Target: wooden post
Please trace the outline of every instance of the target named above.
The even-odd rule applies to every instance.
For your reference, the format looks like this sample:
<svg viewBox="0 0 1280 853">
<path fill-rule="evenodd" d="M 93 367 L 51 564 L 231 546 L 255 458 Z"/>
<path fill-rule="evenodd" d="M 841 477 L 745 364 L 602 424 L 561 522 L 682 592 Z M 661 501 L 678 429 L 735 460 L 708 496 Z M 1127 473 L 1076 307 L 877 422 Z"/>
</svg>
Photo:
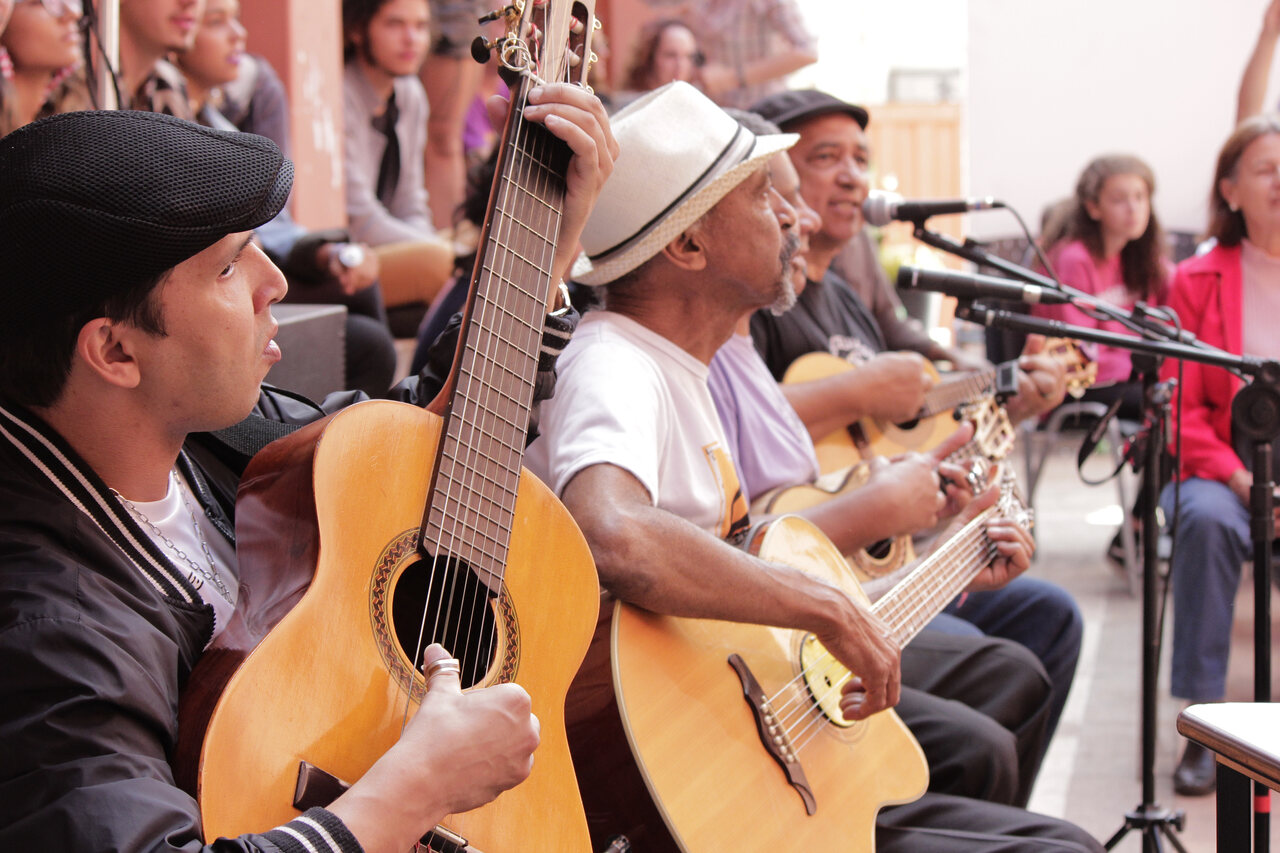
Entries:
<svg viewBox="0 0 1280 853">
<path fill-rule="evenodd" d="M 248 32 L 248 51 L 265 56 L 279 75 L 288 93 L 291 111 L 291 137 L 295 176 L 291 207 L 295 220 L 312 229 L 342 226 L 346 222 L 343 174 L 342 57 L 341 0 L 257 0 L 242 4 L 242 19 Z"/>
</svg>

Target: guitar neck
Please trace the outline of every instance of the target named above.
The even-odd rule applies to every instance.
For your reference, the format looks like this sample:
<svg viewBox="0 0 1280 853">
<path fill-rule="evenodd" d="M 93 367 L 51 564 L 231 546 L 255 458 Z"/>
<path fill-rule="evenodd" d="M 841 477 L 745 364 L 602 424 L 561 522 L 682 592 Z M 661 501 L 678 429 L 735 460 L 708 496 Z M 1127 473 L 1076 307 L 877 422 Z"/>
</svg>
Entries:
<svg viewBox="0 0 1280 853">
<path fill-rule="evenodd" d="M 919 565 L 873 605 L 872 612 L 884 620 L 898 645 L 903 647 L 989 564 L 996 553 L 995 547 L 985 534 L 986 521 L 998 511 L 993 506 L 980 514 Z"/>
<path fill-rule="evenodd" d="M 431 553 L 458 556 L 484 575 L 500 579 L 505 563 L 530 412 L 565 187 L 563 178 L 570 154 L 567 147 L 538 124 L 522 120 L 517 106 L 509 117 L 482 238 L 483 249 L 474 274 L 456 366 L 455 389 L 447 408 L 420 538 L 420 545 Z M 513 103 L 521 104 L 528 84 L 523 81 Z"/>
<path fill-rule="evenodd" d="M 952 373 L 947 375 L 926 393 L 924 403 L 918 417 L 930 417 L 953 409 L 962 404 L 973 402 L 991 393 L 996 377 L 996 371 L 993 367 L 981 370 Z"/>
</svg>

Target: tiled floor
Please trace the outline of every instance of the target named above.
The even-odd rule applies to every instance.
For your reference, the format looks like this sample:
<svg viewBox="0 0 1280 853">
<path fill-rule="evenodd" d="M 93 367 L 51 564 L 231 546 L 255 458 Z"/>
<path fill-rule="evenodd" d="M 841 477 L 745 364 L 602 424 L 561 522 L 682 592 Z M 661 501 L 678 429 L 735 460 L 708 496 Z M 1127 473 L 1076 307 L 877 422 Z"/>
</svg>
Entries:
<svg viewBox="0 0 1280 853">
<path fill-rule="evenodd" d="M 1075 445 L 1052 453 L 1036 495 L 1038 554 L 1033 573 L 1061 584 L 1075 595 L 1085 616 L 1086 632 L 1081 661 L 1063 719 L 1033 793 L 1031 808 L 1072 820 L 1105 842 L 1123 823 L 1124 813 L 1140 803 L 1141 600 L 1102 556 L 1120 515 L 1114 486 L 1083 486 L 1075 469 Z M 1166 640 L 1160 683 L 1156 776 L 1157 803 L 1186 812 L 1186 828 L 1178 837 L 1190 853 L 1214 850 L 1214 797 L 1184 798 L 1173 794 L 1171 775 L 1182 746 L 1173 724 L 1181 705 L 1168 695 L 1168 644 Z M 1229 699 L 1252 699 L 1253 600 L 1251 583 L 1246 579 L 1238 599 L 1229 683 Z M 1131 832 L 1114 850 L 1137 851 L 1144 849 L 1137 832 Z M 1273 637 L 1280 639 L 1280 594 L 1272 593 Z M 1279 814 L 1271 832 L 1272 845 L 1280 844 Z"/>
</svg>

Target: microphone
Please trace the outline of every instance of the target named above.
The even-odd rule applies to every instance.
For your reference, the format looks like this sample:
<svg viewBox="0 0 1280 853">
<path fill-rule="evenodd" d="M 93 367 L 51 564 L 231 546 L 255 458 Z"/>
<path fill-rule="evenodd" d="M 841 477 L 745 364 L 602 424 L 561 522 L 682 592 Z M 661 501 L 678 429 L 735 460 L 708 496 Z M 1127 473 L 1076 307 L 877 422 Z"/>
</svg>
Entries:
<svg viewBox="0 0 1280 853">
<path fill-rule="evenodd" d="M 1071 297 L 1062 292 L 1034 285 L 1023 284 L 997 277 L 947 271 L 927 270 L 903 265 L 898 271 L 897 284 L 899 288 L 917 289 L 941 292 L 965 300 L 988 298 L 1019 301 L 1031 304 L 1066 304 L 1071 302 Z"/>
<path fill-rule="evenodd" d="M 1005 207 L 1004 203 L 991 198 L 906 201 L 898 194 L 872 190 L 862 205 L 864 219 L 873 226 L 883 226 L 892 221 L 920 222 L 934 215 L 954 214 Z"/>
</svg>

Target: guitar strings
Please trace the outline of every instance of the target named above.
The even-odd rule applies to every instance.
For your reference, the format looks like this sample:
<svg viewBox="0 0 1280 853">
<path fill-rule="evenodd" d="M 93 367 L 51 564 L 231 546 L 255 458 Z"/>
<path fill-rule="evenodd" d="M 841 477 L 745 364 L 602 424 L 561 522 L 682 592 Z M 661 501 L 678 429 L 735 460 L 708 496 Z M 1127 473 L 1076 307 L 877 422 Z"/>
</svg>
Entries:
<svg viewBox="0 0 1280 853">
<path fill-rule="evenodd" d="M 832 694 L 839 691 L 853 675 L 846 670 L 846 675 L 822 694 L 812 696 L 812 702 L 806 684 L 795 684 L 819 665 L 834 658 L 824 647 L 823 655 L 815 661 L 813 667 L 803 670 L 800 676 L 792 680 L 793 689 L 791 701 L 781 706 L 788 709 L 786 720 L 779 714 L 780 723 L 789 736 L 800 737 L 813 725 L 823 723 L 826 718 L 819 705 L 832 699 Z M 974 529 L 970 527 L 970 535 L 966 536 L 964 531 L 957 535 L 956 545 L 951 546 L 956 555 L 943 563 L 949 568 L 943 577 L 950 578 L 957 574 L 957 569 L 965 569 L 973 564 L 972 560 L 981 552 L 984 537 L 972 535 Z M 817 719 L 815 723 L 795 734 L 794 727 L 806 718 Z M 893 631 L 894 640 L 900 647 L 905 645 L 905 638 L 900 636 L 898 631 Z M 789 709 L 798 701 L 800 705 L 798 711 Z"/>
<path fill-rule="evenodd" d="M 821 711 L 820 703 L 832 701 L 834 697 L 853 676 L 846 671 L 846 675 L 822 694 L 814 697 L 815 702 L 805 708 L 798 721 L 794 719 L 787 724 L 794 749 L 801 750 L 818 734 L 827 721 L 825 713 Z M 957 563 L 952 566 L 963 569 L 980 559 L 985 564 L 994 553 L 988 543 L 980 540 L 975 542 L 971 541 L 956 556 Z M 795 722 L 802 722 L 806 717 L 810 721 L 798 731 L 794 731 Z M 902 646 L 906 641 L 895 633 L 895 640 Z M 825 652 L 824 659 L 831 659 L 830 652 Z"/>
<path fill-rule="evenodd" d="M 937 588 L 945 589 L 954 582 L 955 577 L 969 572 L 973 564 L 971 560 L 982 548 L 975 549 L 975 545 L 981 546 L 984 540 L 981 523 L 985 518 L 981 516 L 958 532 L 944 560 L 939 561 L 944 568 L 939 570 L 936 563 L 932 565 L 923 565 L 902 581 L 900 587 L 909 585 L 916 587 L 923 585 L 934 588 L 933 600 L 938 597 Z M 896 601 L 883 601 L 881 608 L 873 608 L 872 612 L 885 618 L 897 643 L 904 647 L 907 638 L 900 635 L 902 629 L 894 617 L 898 615 Z M 798 701 L 802 703 L 801 717 L 807 716 L 807 690 L 792 693 L 792 699 L 780 707 L 787 709 Z M 823 655 L 814 662 L 814 666 L 803 670 L 787 687 L 792 686 L 811 672 L 817 665 L 834 657 L 824 648 Z M 853 675 L 849 674 L 834 689 L 839 689 Z M 829 698 L 829 692 L 815 699 L 823 701 Z M 791 721 L 796 718 L 792 712 Z"/>
<path fill-rule="evenodd" d="M 976 564 L 986 565 L 997 552 L 994 543 L 979 530 L 967 540 L 948 563 L 949 568 L 943 575 L 947 580 L 970 573 L 972 566 Z M 829 701 L 852 677 L 851 673 L 823 693 L 812 706 L 812 711 L 802 716 L 810 718 L 808 723 L 790 735 L 794 750 L 799 751 L 809 744 L 821 731 L 827 721 L 826 715 L 820 711 L 817 703 Z M 895 631 L 895 638 L 901 645 L 905 645 L 905 639 Z M 831 658 L 830 653 L 824 650 L 824 657 Z"/>
<path fill-rule="evenodd" d="M 965 574 L 969 566 L 979 560 L 984 566 L 997 553 L 994 543 L 982 536 L 980 540 L 968 543 L 957 556 L 957 564 L 953 567 L 952 576 Z M 797 751 L 801 750 L 811 742 L 821 731 L 827 719 L 824 714 L 815 714 L 813 719 L 793 737 L 793 748 Z M 823 701 L 830 700 L 832 692 L 837 692 L 853 676 L 851 675 L 834 686 L 823 695 Z"/>
<path fill-rule="evenodd" d="M 454 401 L 462 403 L 458 411 L 451 412 L 451 419 L 455 418 L 459 428 L 455 437 L 459 447 L 466 447 L 471 455 L 465 470 L 475 472 L 475 458 L 479 451 L 474 421 L 470 420 L 470 397 L 476 377 L 459 370 L 458 385 L 454 390 Z M 447 513 L 440 521 L 438 542 L 432 558 L 427 591 L 435 590 L 438 573 L 448 570 L 449 554 L 456 554 L 460 527 L 464 526 L 465 519 Z M 473 324 L 476 330 L 484 330 L 491 321 L 488 300 L 484 298 L 483 278 L 486 273 L 484 265 L 493 261 L 491 252 L 486 251 L 481 254 L 482 269 L 478 271 L 476 300 L 473 306 Z M 449 590 L 441 589 L 440 600 L 444 606 L 437 609 L 431 629 L 431 637 L 442 637 L 440 620 L 445 619 L 444 630 L 448 631 L 452 615 L 447 604 L 458 595 L 458 575 L 463 572 L 455 571 L 448 582 Z M 456 475 L 456 465 L 447 474 L 443 498 L 437 498 L 445 510 L 454 502 L 460 507 L 465 506 L 461 498 L 467 487 Z M 514 146 L 523 123 L 522 114 L 526 87 L 520 86 L 514 94 L 512 109 L 516 110 L 508 145 Z M 423 604 L 414 660 L 420 662 L 426 645 L 428 617 L 431 599 L 429 594 Z M 504 165 L 497 174 L 499 204 L 510 208 L 511 186 L 505 175 L 509 167 Z M 412 690 L 406 696 L 402 722 L 402 730 L 407 721 L 412 702 Z M 501 245 L 502 237 L 500 233 L 495 237 L 490 236 L 488 243 Z M 468 578 L 463 577 L 463 595 L 468 591 Z M 448 651 L 456 656 L 464 655 L 463 651 L 455 648 Z M 448 434 L 442 431 L 439 441 L 448 441 Z M 471 433 L 469 441 L 466 431 L 469 427 Z M 462 368 L 468 368 L 464 357 Z M 499 232 L 503 222 L 499 219 Z"/>
<path fill-rule="evenodd" d="M 991 507 L 960 531 L 952 541 L 958 543 L 949 548 L 944 562 L 945 570 L 937 571 L 931 568 L 925 573 L 923 565 L 914 571 L 895 588 L 890 597 L 882 600 L 874 612 L 886 618 L 895 629 L 894 634 L 900 647 L 904 646 L 927 622 L 934 612 L 938 598 L 950 598 L 962 583 L 968 583 L 978 570 L 987 565 L 998 555 L 998 546 L 985 535 L 987 519 L 1001 511 L 1001 507 Z M 811 723 L 793 737 L 793 748 L 799 750 L 816 736 L 817 731 L 805 734 L 827 720 L 817 704 L 806 705 L 800 719 L 811 717 Z M 829 701 L 832 692 L 840 689 L 853 676 L 850 674 L 818 698 L 818 702 Z M 1011 510 L 1025 509 L 1015 491 L 1005 494 L 1014 504 Z M 921 587 L 930 592 L 933 601 L 918 593 Z M 832 659 L 830 653 L 824 649 L 826 659 Z M 786 727 L 794 726 L 794 715 Z"/>
<path fill-rule="evenodd" d="M 507 249 L 499 258 L 497 267 L 492 254 L 486 253 L 486 271 L 529 298 L 528 309 L 523 316 L 479 293 L 474 310 L 478 329 L 489 330 L 487 352 L 474 348 L 471 381 L 479 380 L 480 395 L 463 393 L 460 422 L 471 427 L 473 440 L 462 442 L 470 456 L 464 469 L 471 483 L 450 482 L 476 497 L 475 482 L 483 477 L 478 457 L 485 454 L 489 463 L 505 462 L 508 476 L 518 477 L 528 419 L 530 387 L 521 387 L 522 398 L 515 397 L 493 381 L 494 374 L 513 373 L 497 350 L 506 344 L 525 356 L 527 369 L 534 367 L 544 304 L 541 298 L 515 285 L 514 267 L 517 257 L 537 268 L 548 282 L 555 241 L 542 239 L 541 264 L 523 257 L 511 247 L 513 231 L 521 221 L 530 223 L 525 229 L 534 234 L 546 232 L 533 226 L 531 210 L 544 215 L 550 210 L 553 229 L 558 234 L 560 210 L 542 202 L 550 182 L 546 161 L 550 134 L 533 132 L 535 143 L 528 143 L 533 126 L 522 119 L 529 85 L 518 86 L 509 147 L 509 160 L 500 177 L 502 216 L 490 245 Z M 496 489 L 501 518 L 495 518 L 459 501 L 463 513 L 476 516 L 477 524 L 468 526 L 463 519 L 451 518 L 449 530 L 442 530 L 442 551 L 448 554 L 459 539 L 465 540 L 469 553 L 484 554 L 480 541 L 483 537 L 496 544 L 491 575 L 497 578 L 496 588 L 501 591 L 511 530 L 507 521 L 514 511 L 515 483 L 508 489 Z M 499 637 L 495 630 L 479 639 L 475 622 L 482 610 L 471 609 L 465 630 L 459 625 L 462 649 L 475 649 L 480 663 L 491 660 Z M 483 579 L 468 571 L 462 580 L 464 600 L 486 600 Z M 517 403 L 519 416 L 515 422 L 502 417 L 493 402 L 495 395 Z M 533 190 L 529 172 L 542 165 L 536 180 L 538 194 L 521 191 L 512 174 Z M 479 449 L 484 437 L 492 440 L 488 456 Z M 487 537 L 479 526 L 486 521 L 495 534 Z M 503 427 L 514 432 L 504 441 L 499 438 Z M 480 408 L 478 417 L 471 409 Z"/>
<path fill-rule="evenodd" d="M 985 521 L 994 511 L 993 507 L 972 521 L 955 536 L 942 563 L 941 571 L 936 566 L 922 566 L 901 582 L 899 589 L 911 583 L 912 575 L 917 576 L 914 585 L 934 589 L 933 599 L 954 585 L 956 578 L 971 575 L 975 564 L 985 566 L 996 553 L 995 545 L 985 535 Z M 790 699 L 777 707 L 776 716 L 783 731 L 792 742 L 794 749 L 799 750 L 816 736 L 816 731 L 827 719 L 820 705 L 831 700 L 853 676 L 846 670 L 845 675 L 820 695 L 812 695 L 805 684 L 799 683 L 821 665 L 834 657 L 824 647 L 822 655 L 769 699 L 773 703 L 785 692 L 790 692 Z M 902 635 L 903 626 L 894 620 L 904 618 L 899 601 L 890 600 L 880 609 L 872 611 L 887 618 L 896 641 L 901 647 L 917 630 L 908 622 L 908 635 Z M 906 609 L 905 614 L 914 615 L 915 611 L 930 605 L 927 600 L 917 606 Z M 807 719 L 808 723 L 797 731 L 796 727 Z"/>
</svg>

